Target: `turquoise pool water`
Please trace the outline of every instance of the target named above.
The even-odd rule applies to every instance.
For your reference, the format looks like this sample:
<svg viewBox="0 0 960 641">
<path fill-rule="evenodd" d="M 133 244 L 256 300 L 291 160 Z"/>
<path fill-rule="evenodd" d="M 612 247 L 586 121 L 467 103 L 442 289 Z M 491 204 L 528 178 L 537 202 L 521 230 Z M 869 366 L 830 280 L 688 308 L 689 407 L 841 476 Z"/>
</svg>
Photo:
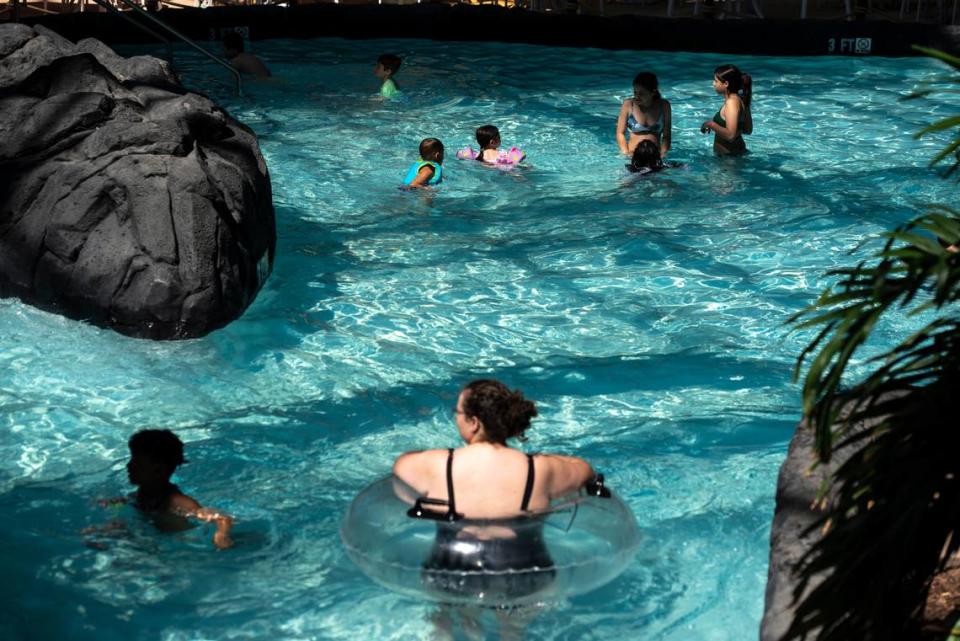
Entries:
<svg viewBox="0 0 960 641">
<path fill-rule="evenodd" d="M 825 270 L 855 261 L 847 254 L 864 239 L 911 217 L 924 202 L 949 200 L 954 190 L 925 167 L 941 140 L 914 142 L 910 136 L 946 107 L 897 100 L 938 68 L 925 60 L 736 58 L 717 55 L 558 49 L 503 44 L 319 40 L 258 42 L 255 49 L 285 82 L 250 86 L 247 98 L 232 97 L 225 75 L 187 51 L 176 54 L 186 82 L 206 89 L 259 134 L 273 180 L 279 238 L 275 272 L 244 318 L 203 339 L 176 343 L 143 342 L 43 313 L 10 299 L 0 301 L 0 505 L 6 520 L 0 554 L 0 637 L 11 640 L 422 639 L 431 605 L 392 594 L 369 581 L 345 558 L 336 524 L 354 493 L 385 473 L 400 451 L 457 443 L 449 409 L 462 383 L 479 376 L 500 378 L 540 402 L 541 413 L 526 449 L 577 453 L 593 462 L 633 508 L 646 540 L 638 557 L 613 584 L 546 610 L 528 626 L 528 639 L 741 640 L 755 637 L 762 609 L 775 478 L 799 413 L 798 388 L 791 383 L 792 363 L 809 336 L 789 333 L 782 323 L 826 286 Z M 175 479 L 190 495 L 237 515 L 236 549 L 215 553 L 203 528 L 184 535 L 160 535 L 130 512 L 102 510 L 93 500 L 126 493 L 126 438 L 145 425 L 171 427 L 186 441 L 189 461 Z M 636 70 L 654 69 L 674 110 L 674 158 L 687 165 L 643 180 L 629 177 L 612 141 L 617 110 Z M 699 127 L 720 105 L 711 88 L 712 67 L 731 60 L 755 75 L 755 130 L 746 159 L 717 161 Z M 489 122 L 529 154 L 529 168 L 506 173 L 452 160 L 452 150 L 473 142 L 473 128 Z M 438 136 L 448 145 L 447 180 L 434 194 L 400 192 L 397 187 L 424 136 Z M 384 50 L 404 55 L 401 101 L 381 102 L 371 67 Z M 128 530 L 91 548 L 80 530 L 117 518 Z M 878 348 L 890 344 L 909 321 L 895 316 L 877 331 Z"/>
</svg>

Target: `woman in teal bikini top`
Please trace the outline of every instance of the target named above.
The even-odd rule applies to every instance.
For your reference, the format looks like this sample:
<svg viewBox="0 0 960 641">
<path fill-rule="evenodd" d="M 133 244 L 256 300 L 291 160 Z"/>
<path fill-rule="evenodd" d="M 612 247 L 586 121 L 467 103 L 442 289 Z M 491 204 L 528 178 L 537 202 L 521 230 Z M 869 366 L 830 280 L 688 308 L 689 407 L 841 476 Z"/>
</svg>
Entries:
<svg viewBox="0 0 960 641">
<path fill-rule="evenodd" d="M 716 92 L 724 97 L 724 103 L 711 120 L 705 121 L 701 127 L 701 133 L 714 132 L 714 152 L 718 155 L 741 155 L 748 152 L 742 134 L 751 134 L 753 129 L 750 107 L 752 95 L 752 85 L 750 76 L 743 73 L 733 65 L 722 65 L 715 70 L 713 85 Z"/>
<path fill-rule="evenodd" d="M 664 156 L 669 151 L 671 142 L 671 110 L 670 103 L 662 98 L 658 90 L 658 82 L 655 74 L 648 72 L 640 72 L 633 81 L 634 97 L 623 101 L 617 124 L 616 140 L 622 153 L 630 156 L 642 140 L 650 140 L 660 147 L 660 155 Z M 629 141 L 625 133 L 629 131 Z"/>
</svg>

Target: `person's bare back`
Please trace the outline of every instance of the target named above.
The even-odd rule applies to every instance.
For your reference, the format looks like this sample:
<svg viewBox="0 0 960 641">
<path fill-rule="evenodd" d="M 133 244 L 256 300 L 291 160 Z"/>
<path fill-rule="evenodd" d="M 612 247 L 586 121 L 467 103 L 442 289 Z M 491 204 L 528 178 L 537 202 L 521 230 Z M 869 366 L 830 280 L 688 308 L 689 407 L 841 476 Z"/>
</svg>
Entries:
<svg viewBox="0 0 960 641">
<path fill-rule="evenodd" d="M 252 74 L 260 78 L 265 78 L 273 76 L 267 67 L 258 57 L 251 53 L 245 52 L 245 47 L 243 37 L 237 32 L 230 31 L 223 36 L 222 46 L 224 55 L 233 67 L 242 73 Z"/>
<path fill-rule="evenodd" d="M 232 66 L 242 73 L 252 74 L 261 78 L 271 77 L 272 75 L 270 71 L 264 63 L 256 56 L 250 53 L 241 52 L 230 60 Z"/>
<path fill-rule="evenodd" d="M 454 450 L 436 449 L 403 454 L 395 461 L 393 474 L 426 497 L 449 501 L 448 483 L 453 487 L 457 511 L 467 518 L 482 519 L 512 518 L 525 512 L 547 509 L 551 500 L 575 491 L 595 475 L 591 466 L 578 457 L 549 454 L 528 455 L 505 444 L 508 438 L 521 437 L 536 413 L 535 405 L 497 381 L 481 380 L 470 384 L 460 393 L 454 412 L 458 430 L 466 445 Z"/>
</svg>

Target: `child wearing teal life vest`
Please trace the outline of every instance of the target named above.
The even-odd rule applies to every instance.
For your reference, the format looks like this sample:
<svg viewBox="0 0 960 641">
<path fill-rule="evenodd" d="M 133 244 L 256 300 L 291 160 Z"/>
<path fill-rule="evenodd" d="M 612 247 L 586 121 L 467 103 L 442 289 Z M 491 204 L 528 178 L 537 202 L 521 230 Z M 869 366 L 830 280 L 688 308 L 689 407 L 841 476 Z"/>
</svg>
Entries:
<svg viewBox="0 0 960 641">
<path fill-rule="evenodd" d="M 411 166 L 404 180 L 404 185 L 409 188 L 437 185 L 442 181 L 442 164 L 444 156 L 444 147 L 441 141 L 435 138 L 426 138 L 421 142 L 419 147 L 420 159 Z"/>
<path fill-rule="evenodd" d="M 383 81 L 380 91 L 380 96 L 387 98 L 392 98 L 398 96 L 400 92 L 393 78 L 399 70 L 402 60 L 399 56 L 392 54 L 382 54 L 378 59 L 373 74 Z"/>
</svg>

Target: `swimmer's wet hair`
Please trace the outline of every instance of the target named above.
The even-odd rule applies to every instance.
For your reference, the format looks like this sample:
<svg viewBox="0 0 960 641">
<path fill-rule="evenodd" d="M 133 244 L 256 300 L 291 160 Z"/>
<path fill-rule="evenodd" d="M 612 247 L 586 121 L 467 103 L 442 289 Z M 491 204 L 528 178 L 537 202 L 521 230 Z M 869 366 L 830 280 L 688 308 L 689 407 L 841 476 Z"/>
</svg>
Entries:
<svg viewBox="0 0 960 641">
<path fill-rule="evenodd" d="M 659 169 L 663 166 L 659 148 L 656 143 L 650 140 L 642 140 L 634 150 L 630 163 L 626 167 L 632 172 L 638 172 L 651 169 L 655 170 Z"/>
<path fill-rule="evenodd" d="M 511 390 L 501 382 L 489 379 L 480 379 L 467 384 L 464 389 L 463 410 L 467 416 L 476 417 L 482 423 L 484 432 L 491 441 L 504 444 L 507 440 L 514 437 L 525 440 L 524 431 L 529 428 L 531 419 L 538 415 L 535 404 L 525 398 L 520 390 Z"/>
<path fill-rule="evenodd" d="M 393 74 L 397 73 L 402 63 L 402 58 L 393 54 L 382 54 L 377 58 L 377 63 Z"/>
<path fill-rule="evenodd" d="M 141 455 L 164 464 L 172 471 L 185 462 L 183 443 L 172 431 L 164 429 L 146 429 L 137 432 L 129 439 L 128 446 L 132 455 Z"/>
<path fill-rule="evenodd" d="M 749 108 L 752 97 L 752 79 L 750 75 L 739 70 L 736 66 L 729 64 L 725 64 L 715 68 L 714 75 L 722 81 L 728 82 L 728 91 L 732 94 L 740 94 L 745 105 Z"/>
<path fill-rule="evenodd" d="M 235 31 L 229 31 L 223 35 L 222 42 L 225 47 L 240 52 L 244 52 L 244 40 L 241 34 Z"/>
<path fill-rule="evenodd" d="M 481 152 L 490 147 L 490 145 L 494 139 L 500 139 L 500 134 L 498 128 L 492 125 L 484 125 L 476 129 L 476 139 Z M 482 160 L 482 155 L 478 155 L 478 160 Z"/>
<path fill-rule="evenodd" d="M 435 138 L 427 138 L 422 140 L 419 147 L 419 152 L 421 159 L 428 161 L 439 162 L 444 152 L 444 147 L 441 141 Z"/>
<path fill-rule="evenodd" d="M 655 99 L 661 99 L 661 95 L 658 88 L 658 80 L 656 75 L 651 72 L 640 72 L 634 77 L 633 84 L 634 91 L 642 87 L 651 93 Z"/>
</svg>

